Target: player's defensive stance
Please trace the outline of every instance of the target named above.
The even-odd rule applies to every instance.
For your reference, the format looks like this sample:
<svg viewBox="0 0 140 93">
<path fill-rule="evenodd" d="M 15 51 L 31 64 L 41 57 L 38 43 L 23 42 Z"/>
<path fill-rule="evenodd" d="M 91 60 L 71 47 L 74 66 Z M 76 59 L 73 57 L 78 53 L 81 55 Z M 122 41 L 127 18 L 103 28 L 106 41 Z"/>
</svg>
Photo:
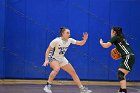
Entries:
<svg viewBox="0 0 140 93">
<path fill-rule="evenodd" d="M 72 38 L 70 38 L 70 30 L 67 28 L 64 27 L 60 28 L 60 37 L 55 38 L 57 39 L 52 40 L 49 46 L 46 51 L 46 55 L 44 64 L 43 65 L 43 66 L 47 66 L 49 63 L 52 69 L 53 69 L 49 76 L 47 83 L 48 84 L 44 87 L 44 91 L 48 93 L 52 93 L 51 87 L 52 81 L 53 81 L 55 77 L 58 73 L 60 69 L 60 68 L 64 70 L 65 71 L 70 74 L 74 81 L 78 86 L 80 89 L 80 93 L 91 93 L 92 91 L 87 88 L 82 85 L 80 80 L 73 67 L 69 62 L 64 56 L 64 55 L 68 48 L 71 43 L 74 44 L 79 45 L 81 46 L 85 44 L 88 38 L 88 33 L 83 33 L 83 40 L 79 41 L 76 40 Z"/>
</svg>

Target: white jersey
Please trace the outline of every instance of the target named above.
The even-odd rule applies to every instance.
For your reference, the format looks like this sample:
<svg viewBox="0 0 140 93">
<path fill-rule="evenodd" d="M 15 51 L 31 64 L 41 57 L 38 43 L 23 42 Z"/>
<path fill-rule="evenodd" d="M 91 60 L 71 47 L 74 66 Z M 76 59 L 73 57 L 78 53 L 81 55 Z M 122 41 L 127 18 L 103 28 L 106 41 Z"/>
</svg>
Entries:
<svg viewBox="0 0 140 93">
<path fill-rule="evenodd" d="M 71 43 L 74 44 L 76 44 L 76 40 L 72 38 L 69 38 L 68 41 L 65 41 L 61 39 L 63 38 L 59 37 L 55 39 L 50 43 L 50 45 L 53 49 L 54 50 L 49 53 L 49 57 L 57 58 L 61 58 L 65 56 L 64 55 L 68 48 Z"/>
</svg>

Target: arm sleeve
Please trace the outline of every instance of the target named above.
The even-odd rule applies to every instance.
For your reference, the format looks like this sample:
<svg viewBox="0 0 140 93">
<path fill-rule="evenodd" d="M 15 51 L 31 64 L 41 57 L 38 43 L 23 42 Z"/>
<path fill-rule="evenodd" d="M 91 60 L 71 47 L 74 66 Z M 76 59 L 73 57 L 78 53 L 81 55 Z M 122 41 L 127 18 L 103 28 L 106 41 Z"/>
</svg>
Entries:
<svg viewBox="0 0 140 93">
<path fill-rule="evenodd" d="M 109 42 L 111 42 L 113 45 L 117 40 L 117 36 L 115 36 L 111 38 Z"/>
<path fill-rule="evenodd" d="M 55 40 L 51 41 L 50 45 L 53 49 L 55 47 L 57 43 L 57 39 L 53 39 Z"/>
<path fill-rule="evenodd" d="M 76 44 L 76 40 L 72 38 L 70 38 L 70 42 L 73 44 Z"/>
</svg>

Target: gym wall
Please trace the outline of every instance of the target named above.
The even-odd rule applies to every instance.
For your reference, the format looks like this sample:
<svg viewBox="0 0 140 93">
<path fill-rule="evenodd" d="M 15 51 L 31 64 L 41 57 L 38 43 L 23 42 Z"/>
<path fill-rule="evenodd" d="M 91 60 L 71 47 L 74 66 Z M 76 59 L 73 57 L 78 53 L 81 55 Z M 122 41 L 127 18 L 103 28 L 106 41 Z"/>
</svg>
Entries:
<svg viewBox="0 0 140 93">
<path fill-rule="evenodd" d="M 139 70 L 140 72 L 139 64 L 140 66 L 139 58 L 139 54 L 140 48 L 139 39 L 140 33 L 139 29 L 140 25 L 140 11 L 139 13 L 140 5 L 140 0 L 40 0 L 7 0 L 5 8 L 1 6 L 0 11 L 2 12 L 0 16 L 0 20 L 2 20 L 0 26 L 0 38 L 1 48 L 4 41 L 4 52 L 2 49 L 0 52 L 0 78 L 11 78 L 34 79 L 47 79 L 52 69 L 48 66 L 49 67 L 42 67 L 44 60 L 46 48 L 47 48 L 49 44 L 54 38 L 59 36 L 59 29 L 62 25 L 68 27 L 71 31 L 71 37 L 81 41 L 83 32 L 89 32 L 89 38 L 86 44 L 82 46 L 71 45 L 68 50 L 65 56 L 73 66 L 79 76 L 81 80 L 94 80 L 117 81 L 117 70 L 121 60 L 115 61 L 110 57 L 110 52 L 113 47 L 106 49 L 102 48 L 99 43 L 99 39 L 102 38 L 106 43 L 110 38 L 110 31 L 112 26 L 122 26 L 125 36 L 133 49 L 136 57 L 136 62 L 134 66 L 133 71 L 128 75 L 127 79 L 131 81 L 140 81 L 140 77 Z M 63 79 L 68 80 L 72 78 L 64 71 L 60 71 L 56 78 L 57 79 Z"/>
</svg>

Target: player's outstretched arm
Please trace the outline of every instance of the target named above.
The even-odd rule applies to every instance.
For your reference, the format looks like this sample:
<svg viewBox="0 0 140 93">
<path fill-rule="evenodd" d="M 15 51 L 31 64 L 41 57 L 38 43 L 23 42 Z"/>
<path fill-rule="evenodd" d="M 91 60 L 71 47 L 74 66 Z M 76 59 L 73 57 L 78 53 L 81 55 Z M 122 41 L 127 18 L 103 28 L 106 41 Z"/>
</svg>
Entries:
<svg viewBox="0 0 140 93">
<path fill-rule="evenodd" d="M 103 48 L 108 48 L 113 44 L 110 42 L 104 43 L 102 39 L 100 39 L 100 43 Z"/>
<path fill-rule="evenodd" d="M 79 41 L 76 41 L 76 45 L 80 45 L 81 46 L 85 44 L 88 38 L 88 34 L 89 33 L 85 32 L 83 34 L 83 40 Z"/>
</svg>

